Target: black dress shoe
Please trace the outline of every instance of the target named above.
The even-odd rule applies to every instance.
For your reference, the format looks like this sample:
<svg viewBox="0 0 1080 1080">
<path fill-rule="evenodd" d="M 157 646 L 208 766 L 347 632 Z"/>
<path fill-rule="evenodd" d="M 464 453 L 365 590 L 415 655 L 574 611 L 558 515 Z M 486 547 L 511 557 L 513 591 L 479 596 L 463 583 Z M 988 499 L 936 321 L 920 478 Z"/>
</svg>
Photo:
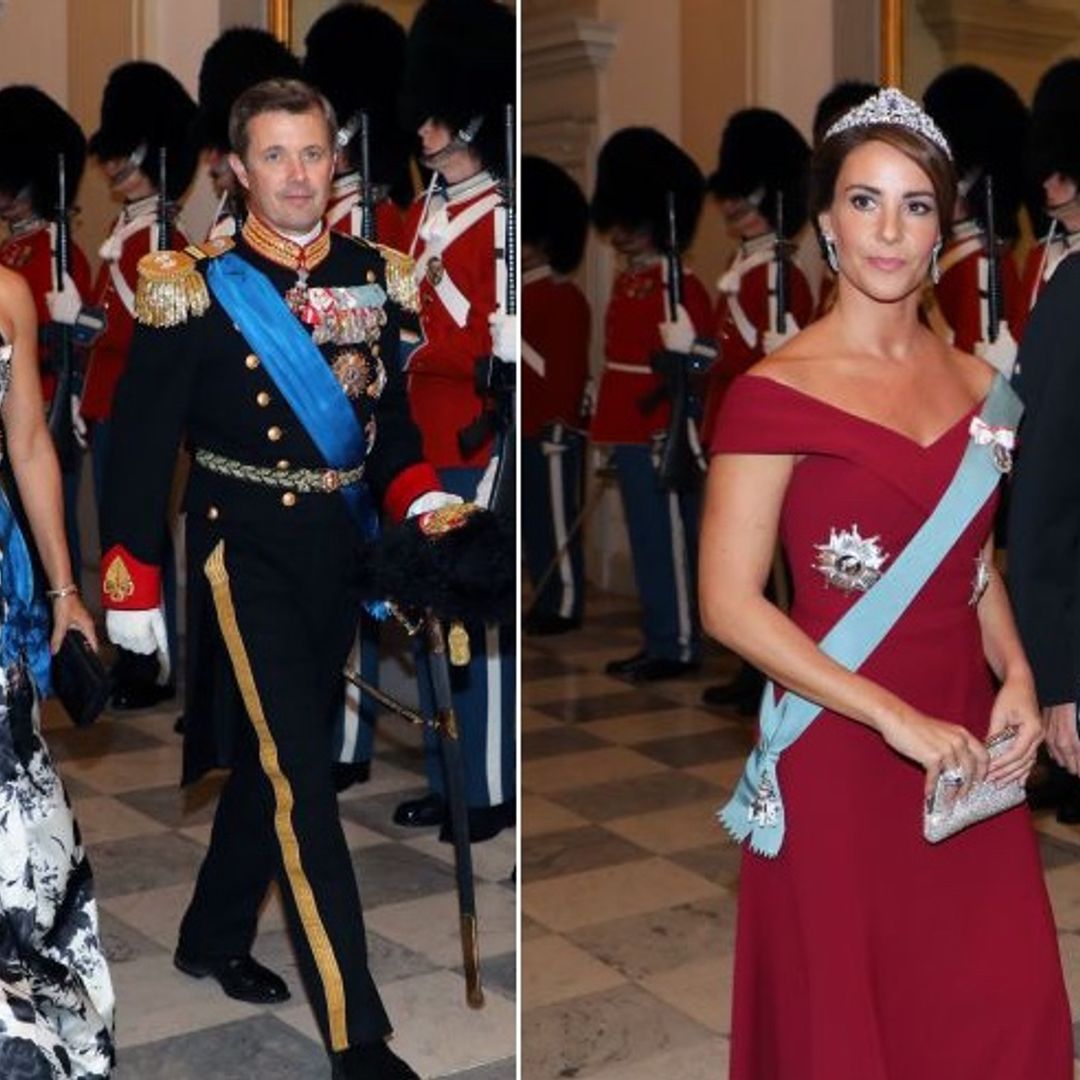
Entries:
<svg viewBox="0 0 1080 1080">
<path fill-rule="evenodd" d="M 335 791 L 340 793 L 346 790 L 354 784 L 367 782 L 370 778 L 371 761 L 360 761 L 347 763 L 337 762 L 332 765 L 332 775 Z"/>
<path fill-rule="evenodd" d="M 290 994 L 285 982 L 276 974 L 247 955 L 236 957 L 201 960 L 185 957 L 178 950 L 174 955 L 174 966 L 183 973 L 197 978 L 212 977 L 219 983 L 227 996 L 242 1001 L 254 1004 L 273 1004 L 289 1000 Z"/>
<path fill-rule="evenodd" d="M 381 1040 L 373 1043 L 361 1043 L 333 1055 L 333 1080 L 420 1080 L 419 1075 L 410 1066 L 391 1051 L 385 1042 Z"/>
<path fill-rule="evenodd" d="M 554 613 L 544 612 L 535 612 L 522 621 L 525 633 L 530 636 L 548 636 L 560 634 L 579 629 L 582 624 L 581 617 L 573 618 L 564 617 Z"/>
<path fill-rule="evenodd" d="M 137 682 L 135 683 L 119 683 L 114 685 L 109 706 L 115 711 L 130 711 L 153 707 L 164 701 L 173 699 L 176 695 L 175 683 L 163 684 Z"/>
<path fill-rule="evenodd" d="M 636 682 L 651 682 L 675 678 L 698 670 L 701 663 L 693 661 L 682 661 L 668 658 L 652 657 L 642 654 L 639 658 L 631 658 L 626 661 L 618 662 L 617 670 L 612 670 L 614 665 L 608 664 L 607 673 L 626 680 Z"/>
<path fill-rule="evenodd" d="M 491 839 L 506 828 L 512 827 L 516 822 L 516 801 L 513 800 L 488 807 L 468 807 L 469 838 L 471 843 L 478 843 Z M 451 843 L 453 839 L 450 823 L 448 819 L 442 823 L 439 836 L 440 842 Z"/>
<path fill-rule="evenodd" d="M 765 686 L 765 677 L 758 669 L 744 662 L 734 677 L 730 682 L 709 687 L 702 693 L 702 702 L 707 705 L 719 708 L 735 707 L 741 715 L 748 716 L 756 714 L 760 706 L 761 697 Z"/>
<path fill-rule="evenodd" d="M 610 661 L 605 666 L 605 673 L 612 676 L 623 677 L 649 660 L 647 653 L 642 650 L 632 656 L 619 660 Z"/>
<path fill-rule="evenodd" d="M 445 801 L 441 795 L 432 793 L 422 798 L 403 802 L 394 811 L 392 819 L 395 825 L 412 828 L 432 827 L 441 825 L 446 817 Z"/>
</svg>

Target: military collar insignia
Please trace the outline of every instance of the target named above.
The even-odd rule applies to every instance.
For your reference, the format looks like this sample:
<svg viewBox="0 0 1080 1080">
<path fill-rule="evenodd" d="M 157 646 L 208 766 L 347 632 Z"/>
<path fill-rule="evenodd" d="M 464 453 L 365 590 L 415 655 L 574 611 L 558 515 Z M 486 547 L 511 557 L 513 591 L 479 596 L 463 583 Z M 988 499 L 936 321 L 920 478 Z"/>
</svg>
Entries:
<svg viewBox="0 0 1080 1080">
<path fill-rule="evenodd" d="M 495 182 L 494 178 L 487 170 L 482 170 L 473 176 L 452 185 L 446 185 L 443 194 L 448 203 L 454 203 L 469 199 L 492 186 Z"/>
<path fill-rule="evenodd" d="M 35 215 L 33 215 L 20 221 L 10 224 L 10 234 L 12 238 L 24 238 L 41 230 L 49 224 L 47 220 Z"/>
<path fill-rule="evenodd" d="M 308 273 L 324 261 L 329 254 L 331 242 L 329 230 L 324 227 L 313 241 L 303 246 L 283 236 L 262 221 L 253 213 L 249 213 L 241 231 L 246 243 L 257 253 L 272 262 L 297 272 L 303 283 Z"/>
<path fill-rule="evenodd" d="M 121 214 L 121 219 L 125 224 L 146 217 L 156 215 L 158 203 L 158 195 L 151 195 L 124 204 Z"/>
</svg>

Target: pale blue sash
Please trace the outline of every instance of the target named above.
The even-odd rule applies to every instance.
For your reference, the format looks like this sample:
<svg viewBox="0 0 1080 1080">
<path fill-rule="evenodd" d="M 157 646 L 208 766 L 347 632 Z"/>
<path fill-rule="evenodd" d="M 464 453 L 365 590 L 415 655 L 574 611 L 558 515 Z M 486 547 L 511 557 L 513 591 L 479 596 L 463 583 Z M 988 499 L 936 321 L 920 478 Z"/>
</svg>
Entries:
<svg viewBox="0 0 1080 1080">
<path fill-rule="evenodd" d="M 971 438 L 952 481 L 930 516 L 881 578 L 853 605 L 819 643 L 821 650 L 849 670 L 856 671 L 880 644 L 992 494 L 1001 478 L 1000 449 L 993 441 L 981 442 Z M 785 813 L 778 780 L 778 763 L 782 752 L 793 744 L 819 715 L 823 707 L 788 690 L 776 701 L 772 681 L 766 684 L 761 710 L 759 742 L 750 756 L 732 799 L 718 813 L 719 820 L 739 843 L 748 838 L 751 850 L 763 856 L 777 856 L 785 834 Z M 979 417 L 988 428 L 1016 429 L 1023 406 L 1004 378 L 997 374 Z"/>
</svg>

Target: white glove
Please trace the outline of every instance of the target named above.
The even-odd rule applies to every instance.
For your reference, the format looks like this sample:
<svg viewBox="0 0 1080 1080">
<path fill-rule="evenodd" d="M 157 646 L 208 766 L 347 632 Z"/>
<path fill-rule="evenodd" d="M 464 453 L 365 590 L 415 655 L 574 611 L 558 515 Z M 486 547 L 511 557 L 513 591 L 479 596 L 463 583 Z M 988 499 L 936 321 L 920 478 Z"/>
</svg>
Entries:
<svg viewBox="0 0 1080 1080">
<path fill-rule="evenodd" d="M 159 684 L 167 683 L 171 668 L 163 611 L 159 606 L 151 609 L 134 611 L 108 610 L 106 614 L 106 632 L 109 639 L 115 644 L 132 652 L 145 655 L 156 652 L 160 668 L 158 679 Z"/>
<path fill-rule="evenodd" d="M 492 491 L 500 459 L 499 455 L 492 455 L 479 482 L 473 502 L 482 507 L 489 508 L 493 492 Z"/>
<path fill-rule="evenodd" d="M 1003 320 L 999 322 L 997 339 L 993 342 L 981 341 L 977 342 L 974 348 L 975 354 L 992 365 L 1006 378 L 1012 377 L 1018 351 L 1018 346 L 1012 335 L 1006 322 Z"/>
<path fill-rule="evenodd" d="M 688 313 L 683 304 L 678 304 L 676 311 L 676 319 L 669 321 L 663 321 L 658 324 L 661 338 L 665 349 L 671 352 L 686 354 L 690 353 L 697 335 Z"/>
<path fill-rule="evenodd" d="M 508 363 L 517 364 L 519 359 L 519 349 L 518 345 L 519 331 L 519 321 L 517 315 L 509 315 L 497 310 L 490 315 L 488 320 L 492 343 L 492 353 Z"/>
<path fill-rule="evenodd" d="M 46 301 L 51 320 L 57 323 L 70 326 L 75 324 L 82 306 L 82 300 L 75 284 L 69 273 L 65 272 L 61 289 L 57 291 L 50 291 L 46 293 Z"/>
<path fill-rule="evenodd" d="M 86 450 L 89 442 L 87 426 L 81 413 L 81 398 L 75 395 L 71 395 L 71 418 L 74 437 L 80 449 Z"/>
<path fill-rule="evenodd" d="M 769 355 L 776 351 L 788 342 L 799 332 L 800 328 L 792 316 L 788 314 L 786 318 L 787 329 L 783 334 L 771 328 L 763 332 L 762 339 L 765 354 Z"/>
<path fill-rule="evenodd" d="M 430 491 L 416 498 L 410 505 L 405 518 L 410 519 L 419 514 L 437 510 L 445 506 L 460 504 L 464 501 L 460 496 L 442 491 Z"/>
</svg>

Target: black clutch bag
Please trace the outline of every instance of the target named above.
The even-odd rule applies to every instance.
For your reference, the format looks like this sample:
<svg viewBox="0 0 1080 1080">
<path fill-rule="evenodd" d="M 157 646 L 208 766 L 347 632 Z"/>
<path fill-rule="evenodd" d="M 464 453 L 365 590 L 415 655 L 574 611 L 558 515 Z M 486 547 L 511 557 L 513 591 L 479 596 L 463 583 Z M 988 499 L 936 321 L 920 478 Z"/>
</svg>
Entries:
<svg viewBox="0 0 1080 1080">
<path fill-rule="evenodd" d="M 71 627 L 65 634 L 60 649 L 52 658 L 51 670 L 53 690 L 75 725 L 82 726 L 91 724 L 105 707 L 110 692 L 109 679 L 106 669 L 82 632 Z"/>
</svg>

